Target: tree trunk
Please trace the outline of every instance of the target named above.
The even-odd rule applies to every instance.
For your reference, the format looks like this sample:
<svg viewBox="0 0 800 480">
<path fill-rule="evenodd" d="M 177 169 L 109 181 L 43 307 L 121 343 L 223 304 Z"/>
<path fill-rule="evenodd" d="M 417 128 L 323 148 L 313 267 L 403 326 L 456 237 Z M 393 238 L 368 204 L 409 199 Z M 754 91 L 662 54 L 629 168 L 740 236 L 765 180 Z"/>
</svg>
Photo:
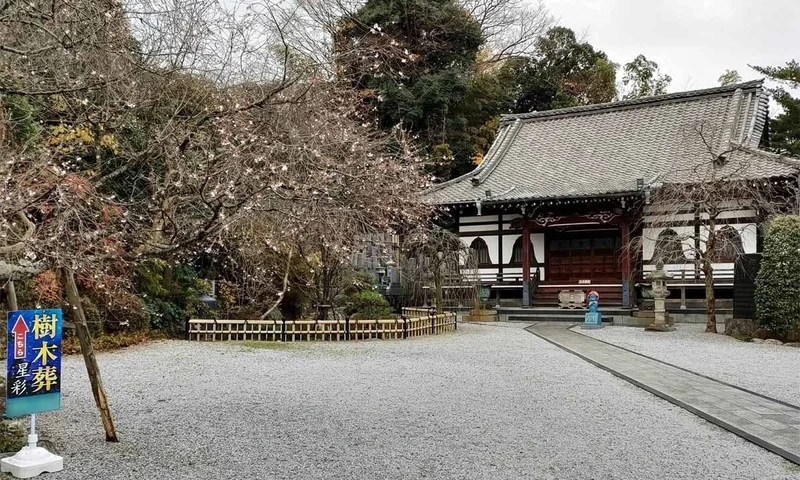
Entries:
<svg viewBox="0 0 800 480">
<path fill-rule="evenodd" d="M 710 260 L 704 259 L 703 262 L 703 270 L 705 277 L 706 312 L 707 319 L 705 333 L 717 333 L 717 327 L 715 307 L 714 276 L 713 267 Z"/>
<path fill-rule="evenodd" d="M 434 276 L 434 286 L 435 302 L 436 312 L 439 313 L 443 312 L 443 290 L 441 270 L 441 266 L 437 264 L 437 267 Z"/>
<path fill-rule="evenodd" d="M 702 257 L 702 267 L 705 279 L 706 313 L 707 319 L 705 333 L 717 333 L 717 327 L 715 307 L 714 278 L 713 260 L 716 258 L 717 237 L 716 226 L 716 216 L 709 213 L 708 236 L 706 243 L 706 249 Z"/>
<path fill-rule="evenodd" d="M 77 333 L 96 405 L 100 413 L 106 436 L 106 441 L 117 442 L 118 440 L 103 386 L 99 369 L 93 349 L 92 341 L 73 272 L 67 269 L 62 269 L 62 275 L 65 284 L 68 301 L 73 310 Z"/>
<path fill-rule="evenodd" d="M 291 266 L 291 262 L 293 251 L 294 250 L 290 249 L 288 254 L 286 268 L 283 279 L 283 286 L 278 298 L 270 308 L 261 315 L 260 319 L 265 320 L 282 302 L 288 290 L 289 285 L 288 284 L 290 270 Z"/>
</svg>

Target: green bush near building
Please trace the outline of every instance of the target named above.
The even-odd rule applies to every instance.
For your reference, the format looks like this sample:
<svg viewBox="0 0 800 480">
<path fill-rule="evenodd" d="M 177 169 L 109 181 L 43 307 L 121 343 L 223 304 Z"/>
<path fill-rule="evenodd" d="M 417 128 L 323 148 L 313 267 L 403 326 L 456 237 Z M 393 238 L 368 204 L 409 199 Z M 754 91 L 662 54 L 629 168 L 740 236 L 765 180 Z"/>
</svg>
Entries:
<svg viewBox="0 0 800 480">
<path fill-rule="evenodd" d="M 800 329 L 800 216 L 779 216 L 771 221 L 765 243 L 763 256 L 756 282 L 755 300 L 756 306 L 756 315 L 760 327 L 775 333 L 782 335 L 792 330 Z"/>
<path fill-rule="evenodd" d="M 350 297 L 347 307 L 346 312 L 353 319 L 385 319 L 392 318 L 391 306 L 388 302 L 378 291 L 372 290 L 363 290 Z"/>
</svg>

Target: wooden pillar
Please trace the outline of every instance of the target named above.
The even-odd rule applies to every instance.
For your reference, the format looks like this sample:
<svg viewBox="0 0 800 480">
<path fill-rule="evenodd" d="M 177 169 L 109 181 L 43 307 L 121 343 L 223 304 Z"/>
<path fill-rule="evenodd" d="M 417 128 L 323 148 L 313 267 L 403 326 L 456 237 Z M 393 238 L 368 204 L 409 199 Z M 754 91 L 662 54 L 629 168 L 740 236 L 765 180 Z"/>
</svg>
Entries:
<svg viewBox="0 0 800 480">
<path fill-rule="evenodd" d="M 524 218 L 522 228 L 522 264 L 523 286 L 523 294 L 522 305 L 525 307 L 530 306 L 530 260 L 531 256 L 530 247 L 530 224 L 528 220 Z"/>
<path fill-rule="evenodd" d="M 624 308 L 631 308 L 631 302 L 632 283 L 631 259 L 631 244 L 630 225 L 628 221 L 623 221 L 620 226 L 621 227 L 622 245 L 622 302 Z"/>
<path fill-rule="evenodd" d="M 497 260 L 498 268 L 498 272 L 496 278 L 497 282 L 503 282 L 503 214 L 499 212 L 498 217 L 498 262 Z"/>
</svg>

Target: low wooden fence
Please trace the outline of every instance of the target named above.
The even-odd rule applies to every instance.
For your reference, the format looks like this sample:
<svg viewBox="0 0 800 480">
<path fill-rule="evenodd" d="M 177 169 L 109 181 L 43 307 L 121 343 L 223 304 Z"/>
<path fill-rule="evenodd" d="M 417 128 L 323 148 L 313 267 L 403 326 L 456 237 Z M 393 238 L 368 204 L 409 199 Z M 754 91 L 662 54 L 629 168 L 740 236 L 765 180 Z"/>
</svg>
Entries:
<svg viewBox="0 0 800 480">
<path fill-rule="evenodd" d="M 187 339 L 199 341 L 242 341 L 246 340 L 269 341 L 337 341 L 379 339 L 395 339 L 437 334 L 457 330 L 456 314 L 451 312 L 436 314 L 424 308 L 425 315 L 406 316 L 405 311 L 401 318 L 393 319 L 363 320 L 348 319 L 338 320 L 222 320 L 210 319 L 189 319 Z"/>
</svg>

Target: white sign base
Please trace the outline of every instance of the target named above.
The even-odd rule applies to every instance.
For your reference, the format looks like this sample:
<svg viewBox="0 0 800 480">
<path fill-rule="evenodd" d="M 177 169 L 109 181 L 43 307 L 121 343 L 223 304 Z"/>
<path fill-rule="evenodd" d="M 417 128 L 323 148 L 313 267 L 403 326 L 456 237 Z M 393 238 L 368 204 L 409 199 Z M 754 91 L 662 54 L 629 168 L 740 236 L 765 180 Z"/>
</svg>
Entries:
<svg viewBox="0 0 800 480">
<path fill-rule="evenodd" d="M 0 472 L 9 473 L 16 478 L 29 478 L 34 477 L 46 472 L 57 472 L 63 470 L 63 458 L 51 453 L 46 448 L 26 446 L 13 456 L 0 459 Z"/>
<path fill-rule="evenodd" d="M 44 448 L 37 446 L 38 436 L 36 433 L 36 414 L 31 415 L 30 433 L 27 438 L 28 445 L 23 447 L 18 453 L 11 457 L 0 459 L 0 472 L 9 473 L 16 478 L 28 478 L 35 477 L 46 472 L 57 472 L 63 470 L 63 458 L 50 452 Z"/>
</svg>

